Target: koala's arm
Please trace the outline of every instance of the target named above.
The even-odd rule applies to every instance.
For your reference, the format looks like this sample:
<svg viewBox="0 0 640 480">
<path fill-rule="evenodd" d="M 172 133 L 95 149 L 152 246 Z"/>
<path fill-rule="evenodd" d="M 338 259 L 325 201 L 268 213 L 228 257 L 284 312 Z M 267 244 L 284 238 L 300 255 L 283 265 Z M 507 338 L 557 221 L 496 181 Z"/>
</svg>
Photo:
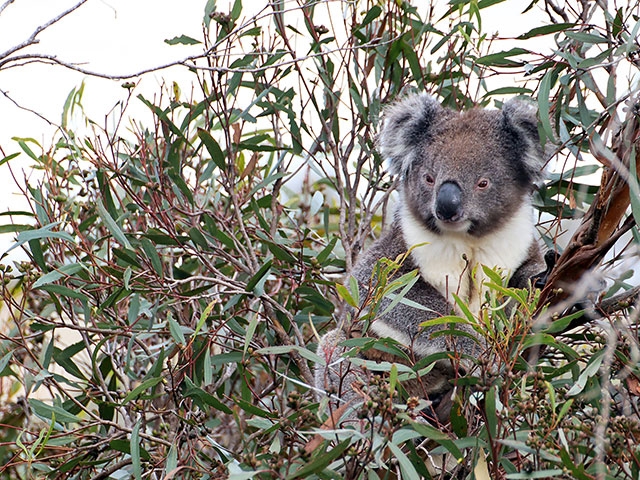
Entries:
<svg viewBox="0 0 640 480">
<path fill-rule="evenodd" d="M 545 272 L 545 261 L 538 244 L 534 242 L 529 249 L 529 254 L 525 262 L 514 272 L 507 286 L 517 288 L 529 288 L 531 283 L 538 277 Z"/>
</svg>

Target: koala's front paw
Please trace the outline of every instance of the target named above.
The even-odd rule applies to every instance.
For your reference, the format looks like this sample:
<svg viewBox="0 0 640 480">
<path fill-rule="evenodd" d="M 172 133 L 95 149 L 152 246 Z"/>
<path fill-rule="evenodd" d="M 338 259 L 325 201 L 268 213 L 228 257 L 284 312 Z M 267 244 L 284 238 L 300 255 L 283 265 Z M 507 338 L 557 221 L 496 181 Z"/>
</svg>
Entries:
<svg viewBox="0 0 640 480">
<path fill-rule="evenodd" d="M 545 270 L 536 274 L 531 277 L 531 283 L 534 288 L 542 289 L 545 287 L 551 272 L 555 266 L 557 259 L 559 255 L 555 250 L 549 250 L 544 254 L 544 259 L 546 266 Z"/>
</svg>

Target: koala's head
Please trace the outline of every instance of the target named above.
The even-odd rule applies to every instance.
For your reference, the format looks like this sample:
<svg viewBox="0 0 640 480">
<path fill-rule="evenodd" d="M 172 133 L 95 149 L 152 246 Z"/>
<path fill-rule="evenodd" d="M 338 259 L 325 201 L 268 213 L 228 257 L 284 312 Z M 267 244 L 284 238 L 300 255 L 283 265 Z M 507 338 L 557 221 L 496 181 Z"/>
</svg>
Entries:
<svg viewBox="0 0 640 480">
<path fill-rule="evenodd" d="M 401 176 L 401 189 L 406 207 L 433 232 L 463 232 L 475 236 L 481 236 L 496 230 L 527 202 L 536 182 L 543 178 L 545 155 L 539 141 L 535 108 L 515 99 L 504 104 L 502 110 L 475 109 L 461 113 L 444 108 L 433 98 L 425 94 L 410 96 L 392 105 L 386 110 L 379 141 L 380 153 L 390 161 L 392 172 Z"/>
</svg>

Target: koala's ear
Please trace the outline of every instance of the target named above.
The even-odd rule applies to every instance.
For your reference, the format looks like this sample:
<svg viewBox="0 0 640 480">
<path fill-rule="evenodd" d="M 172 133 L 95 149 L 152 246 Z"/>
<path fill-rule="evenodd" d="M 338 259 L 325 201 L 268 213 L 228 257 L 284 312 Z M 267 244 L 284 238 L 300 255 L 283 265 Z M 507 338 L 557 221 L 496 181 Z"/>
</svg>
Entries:
<svg viewBox="0 0 640 480">
<path fill-rule="evenodd" d="M 548 159 L 544 149 L 540 143 L 540 139 L 538 131 L 537 108 L 530 103 L 519 99 L 511 99 L 504 104 L 502 110 L 505 125 L 517 135 L 520 141 L 514 144 L 519 146 L 519 155 L 522 160 L 523 166 L 532 183 L 536 184 L 543 181 L 545 174 L 545 166 Z"/>
<path fill-rule="evenodd" d="M 414 94 L 388 106 L 384 112 L 384 117 L 378 140 L 379 144 L 379 150 L 384 159 L 390 162 L 390 169 L 393 174 L 406 174 L 410 167 L 418 144 L 429 139 L 431 128 L 441 114 L 447 112 L 436 99 L 426 94 Z"/>
</svg>

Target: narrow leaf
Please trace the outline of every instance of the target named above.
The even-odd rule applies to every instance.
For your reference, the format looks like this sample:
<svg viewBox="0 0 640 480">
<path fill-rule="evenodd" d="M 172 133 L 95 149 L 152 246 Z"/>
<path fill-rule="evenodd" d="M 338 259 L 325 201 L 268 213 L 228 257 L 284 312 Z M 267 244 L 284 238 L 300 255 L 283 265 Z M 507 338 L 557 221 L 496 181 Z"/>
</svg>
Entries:
<svg viewBox="0 0 640 480">
<path fill-rule="evenodd" d="M 184 334 L 180 325 L 173 317 L 169 312 L 167 315 L 167 319 L 171 336 L 175 340 L 178 345 L 186 345 L 186 340 Z"/>
<path fill-rule="evenodd" d="M 545 26 L 533 28 L 526 33 L 519 36 L 518 39 L 522 40 L 545 35 L 562 31 L 564 31 L 575 26 L 575 23 L 559 23 L 557 24 L 545 25 Z"/>
<path fill-rule="evenodd" d="M 8 252 L 30 241 L 45 238 L 53 238 L 62 239 L 70 242 L 74 242 L 74 238 L 66 232 L 62 231 L 53 231 L 51 230 L 61 222 L 54 222 L 36 230 L 28 230 L 19 233 L 15 244 L 6 251 Z"/>
<path fill-rule="evenodd" d="M 71 276 L 83 269 L 85 265 L 78 263 L 73 263 L 75 264 L 65 265 L 42 276 L 33 284 L 33 288 L 37 288 L 44 285 L 51 283 L 63 277 Z"/>
<path fill-rule="evenodd" d="M 162 377 L 155 377 L 146 380 L 139 384 L 139 385 L 129 392 L 129 394 L 123 399 L 122 404 L 125 405 L 134 399 L 138 397 L 149 388 L 152 388 L 162 381 Z"/>
<path fill-rule="evenodd" d="M 102 220 L 107 228 L 118 242 L 125 247 L 132 250 L 132 247 L 125 235 L 116 222 L 111 216 L 104 206 L 101 199 L 97 198 L 96 207 L 99 215 Z"/>
<path fill-rule="evenodd" d="M 389 442 L 387 445 L 397 460 L 403 475 L 402 476 L 403 479 L 414 479 L 418 480 L 421 478 L 412 463 L 409 459 L 399 447 L 393 442 Z"/>
<path fill-rule="evenodd" d="M 209 132 L 199 127 L 198 131 L 198 135 L 207 150 L 211 156 L 212 160 L 220 170 L 225 171 L 226 165 L 225 156 L 217 141 L 211 136 Z"/>
<path fill-rule="evenodd" d="M 141 424 L 141 419 L 139 419 L 134 426 L 131 433 L 131 445 L 130 450 L 131 456 L 134 475 L 136 480 L 140 480 L 142 471 L 140 457 L 140 439 L 139 432 Z"/>
<path fill-rule="evenodd" d="M 36 414 L 44 418 L 51 420 L 55 416 L 56 421 L 64 423 L 77 423 L 82 422 L 80 418 L 68 412 L 59 406 L 49 405 L 44 402 L 43 401 L 31 398 L 28 403 Z"/>
<path fill-rule="evenodd" d="M 200 44 L 201 42 L 191 37 L 187 36 L 183 34 L 184 35 L 177 36 L 170 39 L 166 39 L 163 41 L 169 45 L 193 45 Z"/>
</svg>

